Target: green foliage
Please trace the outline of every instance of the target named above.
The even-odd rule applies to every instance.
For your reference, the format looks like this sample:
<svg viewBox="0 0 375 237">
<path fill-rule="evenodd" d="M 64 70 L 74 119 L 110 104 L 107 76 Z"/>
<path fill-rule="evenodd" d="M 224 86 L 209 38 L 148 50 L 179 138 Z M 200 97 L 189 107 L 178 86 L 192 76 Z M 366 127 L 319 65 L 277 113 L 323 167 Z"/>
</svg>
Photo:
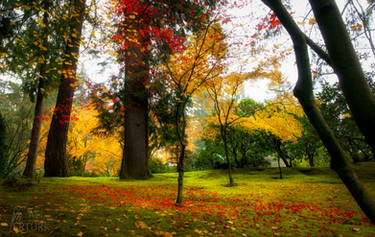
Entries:
<svg viewBox="0 0 375 237">
<path fill-rule="evenodd" d="M 250 167 L 264 167 L 270 165 L 265 159 L 265 157 L 271 155 L 274 151 L 273 147 L 271 146 L 270 137 L 271 136 L 263 131 L 248 131 L 246 128 L 237 127 L 233 128 L 229 131 L 229 140 L 232 154 L 234 158 L 235 165 L 239 168 Z"/>
<path fill-rule="evenodd" d="M 150 160 L 149 158 L 149 168 L 151 173 L 166 173 L 171 171 L 170 166 L 169 168 L 168 164 L 164 163 L 159 159 L 155 158 L 151 158 Z"/>
<path fill-rule="evenodd" d="M 6 153 L 7 153 L 6 134 L 6 129 L 5 120 L 0 110 L 0 177 L 4 177 L 3 176 L 5 173 L 5 169 L 8 162 L 7 161 L 7 157 Z"/>
<path fill-rule="evenodd" d="M 320 107 L 320 110 L 338 139 L 344 150 L 353 160 L 355 162 L 365 160 L 371 160 L 374 156 L 373 152 L 368 145 L 364 137 L 358 128 L 353 118 L 352 117 L 344 96 L 340 88 L 338 83 L 331 85 L 327 83 L 322 83 L 322 91 L 316 97 L 323 102 Z M 375 91 L 375 84 L 370 81 L 370 85 L 374 94 Z"/>
<path fill-rule="evenodd" d="M 28 95 L 23 92 L 19 84 L 11 82 L 0 81 L 0 110 L 4 119 L 5 127 L 4 133 L 2 133 L 3 139 L 5 138 L 6 149 L 5 150 L 3 160 L 5 167 L 3 170 L 3 176 L 6 176 L 14 170 L 17 169 L 26 157 L 24 152 L 27 148 L 30 135 L 30 129 L 32 121 L 32 105 L 29 101 Z"/>
<path fill-rule="evenodd" d="M 40 181 L 40 175 L 37 174 L 35 178 L 27 178 L 23 177 L 21 172 L 15 171 L 13 171 L 8 175 L 2 183 L 2 185 L 10 188 L 15 191 L 23 192 L 30 188 L 32 186 L 38 183 L 39 185 Z"/>
<path fill-rule="evenodd" d="M 235 111 L 238 116 L 247 117 L 254 116 L 254 115 L 257 110 L 260 110 L 265 106 L 261 103 L 257 102 L 250 98 L 243 98 L 239 103 Z"/>
</svg>

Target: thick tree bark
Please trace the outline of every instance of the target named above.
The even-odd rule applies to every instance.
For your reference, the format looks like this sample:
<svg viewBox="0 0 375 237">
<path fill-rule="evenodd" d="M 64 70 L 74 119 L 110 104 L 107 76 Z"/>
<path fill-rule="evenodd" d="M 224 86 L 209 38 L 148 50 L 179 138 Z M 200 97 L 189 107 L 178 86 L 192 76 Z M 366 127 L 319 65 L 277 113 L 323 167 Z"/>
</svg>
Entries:
<svg viewBox="0 0 375 237">
<path fill-rule="evenodd" d="M 74 93 L 74 88 L 73 83 L 77 82 L 76 75 L 77 65 L 84 17 L 85 5 L 85 0 L 72 0 L 73 14 L 71 21 L 71 32 L 75 32 L 75 36 L 72 35 L 71 41 L 67 41 L 65 53 L 67 55 L 63 63 L 63 71 L 59 87 L 56 104 L 48 136 L 47 145 L 45 155 L 45 177 L 51 177 L 55 176 L 60 177 L 64 177 L 68 176 L 68 163 L 66 159 L 66 146 L 72 105 Z"/>
<path fill-rule="evenodd" d="M 140 179 L 146 179 L 150 177 L 148 166 L 148 113 L 147 98 L 142 102 L 131 97 L 128 92 L 125 101 L 125 119 L 124 132 L 125 142 L 122 159 L 123 159 L 121 168 L 120 173 L 120 179 L 127 179 L 131 178 Z"/>
<path fill-rule="evenodd" d="M 358 58 L 356 54 L 342 18 L 339 10 L 334 0 L 310 0 L 313 11 L 326 45 L 330 59 L 331 59 L 335 72 L 338 76 L 340 85 L 343 91 L 344 95 L 352 113 L 354 119 L 360 130 L 364 135 L 369 145 L 375 149 L 375 99 L 370 89 Z"/>
<path fill-rule="evenodd" d="M 322 115 L 314 102 L 312 77 L 311 73 L 310 62 L 305 37 L 282 4 L 280 0 L 261 0 L 273 10 L 280 20 L 283 25 L 286 29 L 291 37 L 293 42 L 295 52 L 298 71 L 298 80 L 294 92 L 295 95 L 301 104 L 309 120 L 316 130 L 323 143 L 327 149 L 331 157 L 331 168 L 336 171 L 339 176 L 357 202 L 360 207 L 373 224 L 375 221 L 375 203 L 372 198 L 362 185 L 357 176 L 346 159 L 343 151 L 332 131 L 328 126 Z"/>
<path fill-rule="evenodd" d="M 125 59 L 125 88 L 123 102 L 125 111 L 124 134 L 124 143 L 123 158 L 120 174 L 120 179 L 127 179 L 131 178 L 140 179 L 146 179 L 150 177 L 148 165 L 148 96 L 146 87 L 146 83 L 148 80 L 148 75 L 147 50 L 144 50 L 142 42 L 149 40 L 137 34 L 136 36 L 140 45 L 135 45 L 129 44 L 129 48 L 126 52 Z"/>
<path fill-rule="evenodd" d="M 39 142 L 40 133 L 42 121 L 43 111 L 43 96 L 42 91 L 44 87 L 44 78 L 43 80 L 44 72 L 44 67 L 43 64 L 39 74 L 43 77 L 40 77 L 39 80 L 36 101 L 34 117 L 31 135 L 29 148 L 26 165 L 23 175 L 27 177 L 31 178 L 35 176 L 36 164 Z"/>
</svg>

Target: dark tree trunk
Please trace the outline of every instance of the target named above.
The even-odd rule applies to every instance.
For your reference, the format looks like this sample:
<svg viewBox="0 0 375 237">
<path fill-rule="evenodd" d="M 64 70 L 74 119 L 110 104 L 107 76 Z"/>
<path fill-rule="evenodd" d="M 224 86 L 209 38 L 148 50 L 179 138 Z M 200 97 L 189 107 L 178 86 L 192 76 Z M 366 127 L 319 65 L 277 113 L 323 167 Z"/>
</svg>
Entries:
<svg viewBox="0 0 375 237">
<path fill-rule="evenodd" d="M 125 88 L 123 100 L 125 112 L 124 133 L 124 143 L 123 158 L 120 174 L 120 179 L 127 179 L 131 178 L 140 179 L 146 179 L 150 177 L 148 165 L 148 95 L 146 87 L 146 84 L 148 80 L 148 72 L 147 53 L 142 47 L 144 42 L 148 40 L 137 34 L 138 40 L 142 44 L 137 46 L 130 44 L 125 56 Z"/>
<path fill-rule="evenodd" d="M 35 175 L 37 155 L 38 151 L 40 134 L 43 112 L 43 100 L 44 100 L 42 91 L 44 90 L 45 85 L 44 81 L 46 77 L 45 72 L 45 65 L 44 63 L 39 66 L 39 79 L 37 91 L 35 108 L 33 124 L 32 128 L 30 141 L 29 148 L 26 165 L 23 175 L 27 177 L 31 178 Z M 43 28 L 42 39 L 43 45 L 45 45 L 47 40 L 47 30 Z M 48 13 L 44 11 L 43 18 L 43 24 L 48 24 Z M 49 7 L 48 1 L 43 1 L 44 5 L 43 8 L 48 11 Z M 44 57 L 47 58 L 46 53 L 41 52 L 42 56 L 44 53 Z"/>
<path fill-rule="evenodd" d="M 344 95 L 352 113 L 354 119 L 360 130 L 364 135 L 369 145 L 375 149 L 375 100 L 369 86 L 366 78 L 354 49 L 345 25 L 343 21 L 339 10 L 334 0 L 309 0 L 325 42 L 332 65 L 339 79 L 339 83 L 343 91 Z"/>
<path fill-rule="evenodd" d="M 278 163 L 279 175 L 280 179 L 284 178 L 283 177 L 282 174 L 282 170 L 280 164 L 280 156 L 278 159 Z"/>
<path fill-rule="evenodd" d="M 314 154 L 310 152 L 307 153 L 307 154 L 309 162 L 310 167 L 314 167 L 315 166 L 314 161 Z"/>
<path fill-rule="evenodd" d="M 185 151 L 186 147 L 186 120 L 185 109 L 186 103 L 179 103 L 177 107 L 176 114 L 176 128 L 177 136 L 179 140 L 180 149 L 180 153 L 177 158 L 178 158 L 177 162 L 178 180 L 178 188 L 177 193 L 176 204 L 181 205 L 183 196 L 183 189 L 184 167 Z M 181 123 L 181 127 L 180 129 L 180 125 Z"/>
<path fill-rule="evenodd" d="M 42 112 L 43 106 L 43 96 L 42 91 L 44 87 L 44 82 L 42 78 L 44 78 L 44 66 L 42 65 L 41 67 L 40 74 L 42 77 L 39 78 L 39 81 L 37 93 L 35 109 L 34 118 L 31 135 L 29 148 L 26 165 L 23 175 L 27 177 L 31 178 L 35 176 L 36 164 L 38 150 L 39 144 L 40 133 L 42 121 L 43 111 Z"/>
<path fill-rule="evenodd" d="M 281 148 L 281 140 L 277 138 L 274 141 L 275 146 L 277 153 L 279 157 L 280 158 L 282 159 L 286 167 L 291 168 L 291 163 L 288 162 L 288 158 L 290 161 L 290 157 L 288 157 L 288 156 Z"/>
<path fill-rule="evenodd" d="M 121 168 L 120 173 L 120 179 L 127 179 L 131 178 L 140 179 L 146 179 L 150 177 L 148 166 L 148 112 L 147 99 L 145 99 L 141 105 L 139 100 L 136 101 L 128 95 L 125 100 L 125 123 L 124 127 L 125 141 L 122 160 L 123 159 Z"/>
<path fill-rule="evenodd" d="M 327 149 L 331 157 L 331 168 L 336 171 L 339 176 L 357 202 L 360 207 L 373 224 L 375 221 L 375 203 L 372 198 L 362 185 L 357 176 L 346 159 L 343 150 L 315 104 L 313 93 L 313 87 L 310 63 L 305 37 L 282 4 L 280 0 L 261 0 L 273 10 L 280 20 L 283 25 L 286 29 L 291 37 L 293 42 L 295 52 L 298 71 L 298 80 L 294 92 L 295 95 L 301 104 L 309 120 L 316 130 L 323 143 Z M 330 8 L 328 8 L 322 11 L 329 11 Z M 334 31 L 336 29 L 330 29 Z"/>
<path fill-rule="evenodd" d="M 85 4 L 85 0 L 72 0 L 73 14 L 71 21 L 71 32 L 76 32 L 75 38 L 72 36 L 71 40 L 67 42 L 65 53 L 67 55 L 63 63 L 63 71 L 59 87 L 56 104 L 48 136 L 47 145 L 45 155 L 45 177 L 51 177 L 55 176 L 60 177 L 64 177 L 68 176 L 68 163 L 66 159 L 66 146 L 72 105 L 74 93 L 74 84 L 77 80 L 76 75 L 77 66 L 82 29 L 84 18 Z"/>
<path fill-rule="evenodd" d="M 184 172 L 184 168 L 185 150 L 186 148 L 184 144 L 181 144 L 181 149 L 180 154 L 178 158 L 177 164 L 178 178 L 178 187 L 177 194 L 176 203 L 180 205 L 182 203 L 183 193 L 183 184 Z"/>
</svg>

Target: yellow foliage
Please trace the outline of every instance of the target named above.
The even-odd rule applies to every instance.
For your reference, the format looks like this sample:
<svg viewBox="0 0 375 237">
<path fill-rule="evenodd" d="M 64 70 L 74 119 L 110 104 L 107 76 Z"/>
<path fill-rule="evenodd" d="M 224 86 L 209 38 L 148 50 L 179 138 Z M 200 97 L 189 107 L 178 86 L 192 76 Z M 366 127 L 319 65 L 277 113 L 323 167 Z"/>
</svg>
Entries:
<svg viewBox="0 0 375 237">
<path fill-rule="evenodd" d="M 83 159 L 87 161 L 86 166 L 86 171 L 91 172 L 102 173 L 106 172 L 113 175 L 117 174 L 120 167 L 122 156 L 122 148 L 119 142 L 120 140 L 117 134 L 113 134 L 109 136 L 100 136 L 92 134 L 93 129 L 99 125 L 99 119 L 97 118 L 98 112 L 90 105 L 84 105 L 86 106 L 79 107 L 73 106 L 71 117 L 70 128 L 68 133 L 67 150 L 68 157 L 75 157 Z M 39 151 L 37 162 L 37 167 L 42 167 L 44 163 L 44 156 L 50 123 L 49 121 L 44 120 L 42 124 Z"/>
<path fill-rule="evenodd" d="M 223 69 L 224 69 L 221 61 L 227 53 L 227 45 L 224 40 L 225 36 L 222 31 L 220 24 L 216 23 L 211 26 L 207 29 L 202 31 L 190 38 L 189 45 L 183 52 L 172 55 L 168 63 L 161 65 L 161 69 L 168 74 L 172 86 L 179 89 L 182 95 L 186 97 L 192 96 L 196 90 L 201 89 L 201 85 L 208 81 L 212 80 L 222 73 Z"/>
</svg>

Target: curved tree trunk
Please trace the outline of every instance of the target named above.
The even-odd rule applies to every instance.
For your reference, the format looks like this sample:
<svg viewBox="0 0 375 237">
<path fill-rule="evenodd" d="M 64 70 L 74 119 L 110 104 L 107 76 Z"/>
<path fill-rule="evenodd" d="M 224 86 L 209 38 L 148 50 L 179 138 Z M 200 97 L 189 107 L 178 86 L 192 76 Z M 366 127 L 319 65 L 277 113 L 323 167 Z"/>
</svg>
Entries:
<svg viewBox="0 0 375 237">
<path fill-rule="evenodd" d="M 327 124 L 315 103 L 313 93 L 313 87 L 311 71 L 306 41 L 305 37 L 282 4 L 280 0 L 261 0 L 274 11 L 291 37 L 293 42 L 295 52 L 298 71 L 298 80 L 294 92 L 295 95 L 301 104 L 309 120 L 316 130 L 323 143 L 327 149 L 331 157 L 331 168 L 335 170 L 354 198 L 360 207 L 373 224 L 375 221 L 375 203 L 372 198 L 360 182 L 357 176 L 346 159 L 343 151 L 332 131 Z"/>
<path fill-rule="evenodd" d="M 84 17 L 85 5 L 85 0 L 72 0 L 73 14 L 71 20 L 71 32 L 76 32 L 75 36 L 71 35 L 71 39 L 67 43 L 65 53 L 67 55 L 63 63 L 63 68 L 57 98 L 57 100 L 49 132 L 48 137 L 45 155 L 45 176 L 50 177 L 55 176 L 60 177 L 64 177 L 68 176 L 68 163 L 66 159 L 66 146 L 72 105 L 74 93 L 74 83 L 77 81 L 76 76 L 77 65 Z"/>
<path fill-rule="evenodd" d="M 334 0 L 309 0 L 325 42 L 332 65 L 339 79 L 339 83 L 343 91 L 344 95 L 352 113 L 353 117 L 361 132 L 362 132 L 370 146 L 375 149 L 375 99 L 370 89 L 358 58 L 356 54 L 342 18 L 339 10 Z"/>
<path fill-rule="evenodd" d="M 289 158 L 290 161 L 290 157 L 288 157 L 287 153 L 286 155 L 284 151 L 282 151 L 281 146 L 281 140 L 277 138 L 276 138 L 274 142 L 277 153 L 279 157 L 280 158 L 282 159 L 284 163 L 287 168 L 291 168 L 292 167 L 291 163 L 289 163 L 287 159 Z"/>
</svg>

